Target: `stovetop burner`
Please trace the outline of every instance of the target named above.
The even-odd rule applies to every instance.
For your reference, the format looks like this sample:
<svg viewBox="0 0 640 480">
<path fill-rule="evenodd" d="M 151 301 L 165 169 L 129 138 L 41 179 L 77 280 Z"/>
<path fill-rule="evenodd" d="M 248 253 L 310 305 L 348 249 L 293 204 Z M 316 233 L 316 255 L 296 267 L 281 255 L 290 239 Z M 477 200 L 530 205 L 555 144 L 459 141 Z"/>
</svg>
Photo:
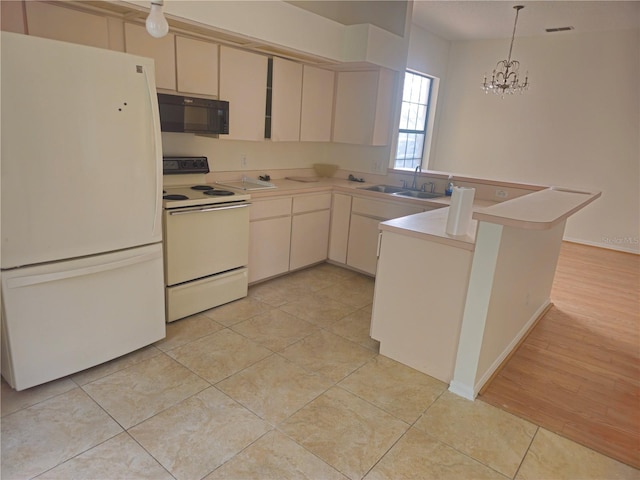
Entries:
<svg viewBox="0 0 640 480">
<path fill-rule="evenodd" d="M 217 190 L 212 188 L 202 192 L 206 195 L 215 196 L 226 196 L 235 195 L 235 193 L 231 191 L 223 190 Z"/>
<path fill-rule="evenodd" d="M 185 195 L 179 194 L 166 194 L 168 195 L 163 195 L 163 199 L 166 200 L 187 200 L 190 198 Z"/>
<path fill-rule="evenodd" d="M 163 185 L 163 207 L 168 210 L 189 207 L 194 207 L 232 202 L 240 202 L 249 200 L 250 195 L 244 192 L 239 192 L 235 191 L 231 188 L 223 188 L 213 183 L 209 184 L 205 183 L 205 179 L 190 178 L 187 183 L 180 185 Z"/>
</svg>

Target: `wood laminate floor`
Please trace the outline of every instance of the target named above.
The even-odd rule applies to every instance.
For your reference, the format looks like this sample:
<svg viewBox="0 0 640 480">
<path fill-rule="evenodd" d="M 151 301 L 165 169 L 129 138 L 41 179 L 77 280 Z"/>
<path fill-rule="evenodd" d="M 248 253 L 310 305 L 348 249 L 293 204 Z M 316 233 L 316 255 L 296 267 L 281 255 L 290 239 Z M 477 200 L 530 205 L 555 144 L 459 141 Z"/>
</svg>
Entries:
<svg viewBox="0 0 640 480">
<path fill-rule="evenodd" d="M 540 321 L 482 395 L 480 399 L 497 406 L 568 438 L 630 465 L 640 469 L 640 256 L 593 247 L 564 242 L 562 248 L 551 297 L 554 305 Z"/>
</svg>

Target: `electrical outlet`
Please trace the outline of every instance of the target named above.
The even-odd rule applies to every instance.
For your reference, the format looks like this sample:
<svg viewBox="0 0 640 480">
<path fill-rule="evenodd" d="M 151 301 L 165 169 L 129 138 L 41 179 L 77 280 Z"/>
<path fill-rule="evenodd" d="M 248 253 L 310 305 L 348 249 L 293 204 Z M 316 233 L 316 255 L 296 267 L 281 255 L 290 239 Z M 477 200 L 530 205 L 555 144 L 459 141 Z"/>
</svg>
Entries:
<svg viewBox="0 0 640 480">
<path fill-rule="evenodd" d="M 498 198 L 502 198 L 504 199 L 508 197 L 508 193 L 506 190 L 498 189 L 495 192 L 495 196 Z"/>
<path fill-rule="evenodd" d="M 247 168 L 248 164 L 248 162 L 246 154 L 241 154 L 241 168 Z"/>
</svg>

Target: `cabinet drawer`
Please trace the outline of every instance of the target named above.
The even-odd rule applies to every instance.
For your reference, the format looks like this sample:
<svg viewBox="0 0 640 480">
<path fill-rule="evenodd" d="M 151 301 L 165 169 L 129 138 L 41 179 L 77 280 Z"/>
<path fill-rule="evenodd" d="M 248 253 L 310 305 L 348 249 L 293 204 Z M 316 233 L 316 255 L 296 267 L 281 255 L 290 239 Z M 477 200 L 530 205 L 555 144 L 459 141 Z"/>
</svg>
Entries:
<svg viewBox="0 0 640 480">
<path fill-rule="evenodd" d="M 291 215 L 292 197 L 288 197 L 286 198 L 281 198 L 269 200 L 253 200 L 250 210 L 250 221 L 261 219 L 274 217 Z"/>
<path fill-rule="evenodd" d="M 293 200 L 293 212 L 294 214 L 306 212 L 330 209 L 331 207 L 331 195 L 329 192 L 324 194 L 316 195 L 309 195 L 294 197 Z"/>
<path fill-rule="evenodd" d="M 424 209 L 419 207 L 390 202 L 386 202 L 355 197 L 354 196 L 352 204 L 352 213 L 355 213 L 385 220 L 414 214 L 422 212 Z"/>
</svg>

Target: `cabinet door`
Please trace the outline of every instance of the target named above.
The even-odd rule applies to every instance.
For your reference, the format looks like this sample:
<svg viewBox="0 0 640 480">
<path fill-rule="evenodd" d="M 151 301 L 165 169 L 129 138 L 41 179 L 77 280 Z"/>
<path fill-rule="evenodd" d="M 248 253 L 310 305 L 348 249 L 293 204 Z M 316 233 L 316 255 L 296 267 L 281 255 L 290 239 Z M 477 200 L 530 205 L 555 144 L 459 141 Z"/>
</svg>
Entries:
<svg viewBox="0 0 640 480">
<path fill-rule="evenodd" d="M 290 269 L 293 270 L 326 260 L 327 256 L 330 218 L 330 210 L 319 211 L 301 214 L 292 216 Z"/>
<path fill-rule="evenodd" d="M 331 218 L 330 235 L 328 258 L 339 263 L 346 264 L 351 208 L 351 196 L 337 193 L 333 194 L 333 202 Z"/>
<path fill-rule="evenodd" d="M 218 45 L 194 39 L 177 36 L 176 41 L 177 89 L 178 91 L 190 94 L 200 94 L 218 97 Z"/>
<path fill-rule="evenodd" d="M 393 106 L 393 94 L 395 78 L 395 74 L 392 70 L 381 69 L 378 78 L 378 89 L 376 103 L 376 112 L 374 120 L 374 124 L 371 144 L 380 146 L 387 145 L 389 142 L 391 131 L 395 128 L 392 124 Z"/>
<path fill-rule="evenodd" d="M 331 131 L 333 112 L 334 84 L 335 76 L 334 72 L 305 65 L 303 69 L 302 98 L 300 136 L 300 141 L 330 142 L 331 138 Z"/>
<path fill-rule="evenodd" d="M 377 262 L 377 252 L 379 232 L 378 227 L 381 220 L 379 219 L 353 214 L 351 217 L 348 244 L 347 265 L 375 276 Z"/>
<path fill-rule="evenodd" d="M 286 216 L 250 222 L 249 274 L 249 283 L 264 279 L 287 272 L 289 268 L 289 261 L 291 229 L 291 216 Z"/>
<path fill-rule="evenodd" d="M 276 141 L 300 141 L 300 121 L 302 86 L 302 65 L 288 60 L 274 57 L 273 62 L 272 87 L 272 108 L 271 113 L 272 119 L 271 140 Z"/>
<path fill-rule="evenodd" d="M 334 126 L 333 137 L 334 142 L 366 145 L 371 143 L 376 109 L 377 87 L 377 72 L 369 71 L 359 72 L 339 72 L 337 82 Z"/>
<path fill-rule="evenodd" d="M 395 82 L 395 73 L 390 70 L 382 69 L 378 71 L 346 72 L 338 72 L 333 136 L 333 140 L 337 142 L 366 145 L 385 145 L 389 144 L 393 105 L 393 93 Z"/>
<path fill-rule="evenodd" d="M 107 18 L 45 3 L 29 1 L 25 2 L 28 31 L 30 35 L 102 48 L 109 48 L 108 22 Z"/>
<path fill-rule="evenodd" d="M 144 27 L 127 23 L 125 26 L 125 46 L 126 52 L 146 57 L 153 58 L 155 62 L 155 67 L 156 87 L 160 89 L 172 90 L 176 91 L 176 73 L 175 50 L 175 35 L 170 33 L 162 38 L 155 38 L 150 36 L 146 31 Z"/>
<path fill-rule="evenodd" d="M 230 101 L 230 123 L 229 134 L 221 138 L 232 140 L 263 140 L 265 131 L 267 65 L 268 61 L 267 57 L 224 46 L 220 46 L 220 99 Z"/>
</svg>

